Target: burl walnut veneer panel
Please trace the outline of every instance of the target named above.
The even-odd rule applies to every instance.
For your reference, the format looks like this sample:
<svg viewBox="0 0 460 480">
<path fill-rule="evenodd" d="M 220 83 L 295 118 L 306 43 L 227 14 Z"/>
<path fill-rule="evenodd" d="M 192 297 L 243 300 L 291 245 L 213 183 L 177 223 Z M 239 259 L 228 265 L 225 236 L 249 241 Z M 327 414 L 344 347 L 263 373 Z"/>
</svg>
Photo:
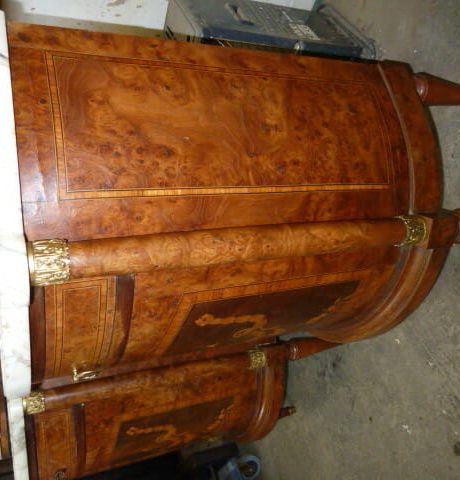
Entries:
<svg viewBox="0 0 460 480">
<path fill-rule="evenodd" d="M 57 285 L 46 289 L 45 302 L 45 309 L 48 314 L 49 322 L 47 326 L 46 344 L 47 352 L 47 362 L 44 375 L 51 376 L 58 376 L 61 371 L 71 372 L 74 367 L 80 370 L 87 370 L 101 364 L 108 363 L 111 356 L 113 345 L 112 338 L 116 335 L 115 300 L 116 288 L 115 279 L 108 277 L 87 281 L 77 281 L 62 285 Z"/>
<path fill-rule="evenodd" d="M 64 38 L 62 30 L 49 27 L 26 27 L 14 24 L 10 28 L 11 63 L 26 234 L 30 240 L 54 237 L 72 240 L 210 228 L 309 221 L 388 217 L 408 210 L 408 160 L 403 132 L 385 81 L 376 65 L 254 52 L 225 51 L 208 45 L 198 49 L 186 44 L 131 37 L 71 32 Z"/>
<path fill-rule="evenodd" d="M 252 440 L 266 433 L 278 418 L 284 394 L 285 369 L 286 355 L 275 346 L 268 354 L 269 365 L 257 370 L 250 369 L 249 356 L 245 354 L 139 372 L 51 390 L 45 392 L 46 411 L 29 418 L 35 430 L 34 452 L 38 461 L 39 478 L 48 479 L 60 471 L 69 479 L 165 453 L 198 441 L 220 438 Z"/>
<path fill-rule="evenodd" d="M 97 279 L 72 281 L 61 285 L 45 287 L 45 301 L 38 294 L 32 305 L 31 314 L 32 335 L 37 339 L 33 350 L 38 349 L 38 339 L 44 337 L 45 348 L 36 353 L 33 370 L 35 384 L 56 377 L 62 377 L 56 384 L 68 381 L 74 371 L 118 369 L 137 368 L 138 363 L 153 366 L 166 361 L 177 362 L 182 355 L 206 355 L 224 348 L 246 349 L 282 334 L 305 331 L 327 325 L 346 325 L 346 320 L 364 309 L 383 290 L 394 271 L 397 249 L 391 248 L 280 260 L 155 272 L 123 277 L 102 277 Z"/>
<path fill-rule="evenodd" d="M 16 122 L 25 228 L 28 240 L 59 238 L 71 240 L 108 239 L 97 255 L 126 237 L 176 232 L 167 245 L 179 255 L 188 245 L 181 232 L 240 226 L 272 225 L 364 219 L 386 219 L 413 212 L 436 212 L 439 208 L 439 173 L 435 140 L 410 69 L 405 64 L 352 62 L 185 44 L 157 40 L 15 24 L 9 29 Z M 102 370 L 101 375 L 191 358 L 244 349 L 284 333 L 305 330 L 327 341 L 344 342 L 378 334 L 401 320 L 430 286 L 446 255 L 446 249 L 430 250 L 394 247 L 366 248 L 343 253 L 217 264 L 133 274 L 129 269 L 114 277 L 110 272 L 38 291 L 31 309 L 31 327 L 35 337 L 33 374 L 35 385 L 61 378 L 60 383 L 70 381 L 73 370 Z M 133 240 L 128 256 L 134 263 L 150 251 L 137 251 Z"/>
<path fill-rule="evenodd" d="M 63 57 L 52 53 L 47 58 L 55 125 L 60 133 L 57 156 L 60 181 L 60 198 L 99 198 L 103 196 L 170 195 L 236 193 L 298 191 L 313 189 L 319 184 L 332 188 L 385 188 L 389 185 L 390 166 L 385 127 L 375 93 L 366 83 L 332 81 L 265 74 L 261 72 L 214 71 L 209 67 L 183 65 L 171 67 L 155 64 L 89 56 Z M 382 128 L 366 136 L 357 144 L 354 140 L 369 124 Z"/>
<path fill-rule="evenodd" d="M 415 77 L 409 66 L 392 62 L 362 63 L 198 45 L 39 26 L 11 24 L 8 31 L 25 234 L 28 241 L 52 239 L 68 240 L 68 279 L 64 284 L 33 288 L 30 315 L 33 384 L 43 392 L 45 411 L 26 418 L 31 471 L 35 479 L 73 478 L 160 454 L 200 440 L 221 437 L 250 441 L 265 436 L 279 418 L 284 389 L 286 359 L 295 360 L 332 346 L 376 335 L 398 324 L 419 304 L 433 284 L 458 233 L 458 212 L 441 213 L 441 180 L 436 139 L 422 98 L 444 103 L 445 88 L 430 89 L 428 77 Z M 275 337 L 291 332 L 306 332 L 317 338 L 299 340 L 286 349 Z M 262 349 L 268 364 L 249 365 L 247 350 Z M 409 222 L 427 229 L 412 246 Z"/>
</svg>

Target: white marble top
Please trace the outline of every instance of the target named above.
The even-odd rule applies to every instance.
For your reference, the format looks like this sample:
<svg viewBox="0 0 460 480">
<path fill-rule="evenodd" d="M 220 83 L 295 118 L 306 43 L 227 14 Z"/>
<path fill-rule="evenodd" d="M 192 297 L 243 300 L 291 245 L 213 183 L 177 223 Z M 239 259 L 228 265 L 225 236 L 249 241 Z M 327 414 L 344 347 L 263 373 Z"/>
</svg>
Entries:
<svg viewBox="0 0 460 480">
<path fill-rule="evenodd" d="M 30 347 L 28 310 L 30 294 L 29 278 L 22 215 L 14 118 L 5 20 L 4 13 L 0 11 L 0 157 L 0 351 L 3 392 L 8 401 L 8 413 L 15 480 L 28 480 L 27 459 L 25 447 L 24 421 L 22 408 L 21 397 L 29 394 L 31 386 Z"/>
</svg>

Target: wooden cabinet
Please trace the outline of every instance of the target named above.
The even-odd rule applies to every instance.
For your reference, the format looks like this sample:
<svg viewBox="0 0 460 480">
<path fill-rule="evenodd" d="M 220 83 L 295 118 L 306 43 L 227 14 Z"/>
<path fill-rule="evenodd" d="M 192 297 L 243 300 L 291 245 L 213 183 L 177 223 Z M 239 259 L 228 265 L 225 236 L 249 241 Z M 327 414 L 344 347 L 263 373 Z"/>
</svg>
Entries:
<svg viewBox="0 0 460 480">
<path fill-rule="evenodd" d="M 230 438 L 247 441 L 257 439 L 267 433 L 279 417 L 284 394 L 286 351 L 281 345 L 266 349 L 269 365 L 257 369 L 251 368 L 251 357 L 246 353 L 215 359 L 135 372 L 105 379 L 47 390 L 44 397 L 45 411 L 28 417 L 29 427 L 35 440 L 31 447 L 31 454 L 36 458 L 38 478 L 45 479 L 78 477 L 166 453 L 194 442 Z"/>
<path fill-rule="evenodd" d="M 52 478 L 60 469 L 70 478 L 164 452 L 199 439 L 222 434 L 232 438 L 256 438 L 267 432 L 275 422 L 282 403 L 285 359 L 300 357 L 331 346 L 376 335 L 398 324 L 418 305 L 433 284 L 458 233 L 458 212 L 441 212 L 440 167 L 436 143 L 425 104 L 456 102 L 457 86 L 443 87 L 438 79 L 414 75 L 407 65 L 396 63 L 362 63 L 206 46 L 12 23 L 8 29 L 25 234 L 29 243 L 32 290 L 30 317 L 33 385 L 47 406 L 46 411 L 28 418 L 30 450 L 35 452 L 39 479 Z M 248 371 L 246 352 L 267 344 L 268 366 Z M 275 338 L 289 332 L 309 333 L 315 339 L 286 349 Z"/>
</svg>

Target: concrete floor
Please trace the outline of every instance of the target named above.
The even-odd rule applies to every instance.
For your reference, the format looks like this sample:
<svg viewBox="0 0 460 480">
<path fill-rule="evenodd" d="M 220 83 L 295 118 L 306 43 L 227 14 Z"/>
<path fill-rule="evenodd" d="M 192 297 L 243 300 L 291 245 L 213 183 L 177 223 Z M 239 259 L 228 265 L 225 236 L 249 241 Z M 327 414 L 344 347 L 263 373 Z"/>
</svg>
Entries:
<svg viewBox="0 0 460 480">
<path fill-rule="evenodd" d="M 378 338 L 337 348 L 291 365 L 287 403 L 297 406 L 297 415 L 281 420 L 270 435 L 250 448 L 263 459 L 263 480 L 460 480 L 460 442 L 455 453 L 455 446 L 460 440 L 460 246 L 455 246 L 437 283 L 425 301 L 412 316 L 396 329 Z M 394 59 L 409 62 L 416 71 L 425 71 L 460 83 L 460 0 L 329 0 L 357 26 L 377 42 L 381 58 Z M 460 208 L 460 107 L 435 107 L 432 111 L 442 150 L 445 180 L 444 203 L 445 208 Z"/>
</svg>

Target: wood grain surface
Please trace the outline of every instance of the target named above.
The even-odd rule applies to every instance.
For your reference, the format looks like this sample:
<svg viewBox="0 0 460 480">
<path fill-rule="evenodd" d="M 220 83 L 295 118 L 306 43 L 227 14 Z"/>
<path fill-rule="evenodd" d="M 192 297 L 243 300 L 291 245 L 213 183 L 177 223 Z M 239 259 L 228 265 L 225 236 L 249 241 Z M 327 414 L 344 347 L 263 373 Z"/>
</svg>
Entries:
<svg viewBox="0 0 460 480">
<path fill-rule="evenodd" d="M 386 129 L 373 90 L 364 82 L 334 82 L 318 79 L 247 71 L 240 73 L 230 68 L 215 70 L 207 66 L 170 66 L 85 55 L 64 57 L 49 53 L 47 57 L 48 75 L 57 131 L 59 175 L 62 179 L 60 198 L 91 198 L 129 196 L 271 192 L 314 190 L 318 184 L 332 189 L 387 188 L 389 181 L 389 161 L 386 149 Z M 368 135 L 358 144 L 354 140 L 367 125 L 381 126 L 373 135 Z M 353 161 L 337 165 L 337 159 L 353 157 Z"/>
<path fill-rule="evenodd" d="M 46 327 L 35 349 L 37 382 L 70 378 L 72 368 L 123 371 L 134 365 L 152 366 L 185 355 L 204 355 L 231 347 L 237 337 L 244 348 L 292 330 L 307 330 L 326 340 L 347 341 L 373 335 L 402 319 L 390 304 L 407 305 L 398 290 L 411 289 L 416 278 L 421 290 L 424 276 L 430 279 L 431 251 L 408 252 L 391 247 L 404 233 L 400 222 L 389 219 L 395 215 L 411 212 L 436 212 L 439 208 L 439 181 L 435 140 L 409 68 L 402 64 L 349 62 L 182 44 L 149 39 L 13 24 L 9 28 L 25 228 L 29 240 L 58 237 L 70 240 L 73 273 L 88 278 L 45 289 L 45 304 L 32 310 L 32 318 L 44 317 Z M 327 307 L 311 316 L 300 307 L 314 289 L 339 288 L 351 281 L 355 290 L 336 297 L 338 308 Z M 270 299 L 287 299 L 276 321 L 264 306 Z M 213 325 L 198 327 L 189 346 L 186 340 L 200 310 L 200 318 L 213 319 Z M 373 237 L 362 225 L 377 225 L 387 225 Z M 334 221 L 349 226 L 344 230 L 334 230 Z M 271 251 L 278 249 L 285 258 L 271 258 Z M 337 253 L 344 248 L 355 248 L 356 252 Z"/>
<path fill-rule="evenodd" d="M 417 92 L 425 105 L 429 106 L 442 105 L 460 105 L 460 85 L 426 73 L 419 73 L 414 75 L 414 79 L 416 86 Z"/>
<path fill-rule="evenodd" d="M 29 454 L 39 480 L 61 475 L 72 478 L 163 453 L 214 436 L 253 441 L 268 433 L 278 419 L 283 398 L 286 360 L 301 358 L 337 344 L 376 335 L 398 324 L 419 304 L 434 283 L 458 231 L 458 215 L 441 213 L 441 179 L 436 138 L 409 66 L 392 62 L 354 62 L 199 45 L 12 23 L 8 28 L 24 222 L 27 241 L 58 238 L 70 241 L 72 281 L 33 290 L 31 310 L 33 382 L 44 391 L 47 411 L 28 419 Z M 426 242 L 415 247 L 394 247 L 404 238 L 405 228 L 395 215 L 423 214 L 430 232 Z M 263 349 L 269 366 L 248 370 L 247 349 Z M 315 337 L 286 346 L 277 344 L 276 336 L 299 331 Z M 92 381 L 72 380 L 73 371 L 97 370 L 99 377 Z"/>
<path fill-rule="evenodd" d="M 319 222 L 304 224 L 291 224 L 206 230 L 194 232 L 183 232 L 72 242 L 68 244 L 70 260 L 70 278 L 80 278 L 104 275 L 127 275 L 163 269 L 174 269 L 207 266 L 237 262 L 252 262 L 260 260 L 318 255 L 398 245 L 404 242 L 407 235 L 407 228 L 400 218 L 380 220 L 363 220 L 335 222 Z M 458 223 L 455 217 L 455 228 Z"/>
<path fill-rule="evenodd" d="M 269 354 L 269 365 L 259 370 L 250 370 L 248 354 L 236 355 L 160 369 L 155 369 L 45 391 L 46 412 L 33 416 L 36 438 L 39 478 L 44 479 L 52 478 L 57 471 L 64 470 L 69 479 L 172 451 L 196 441 L 214 438 L 237 438 L 254 440 L 271 428 L 278 418 L 284 396 L 286 348 L 282 345 L 273 347 L 274 351 Z"/>
<path fill-rule="evenodd" d="M 111 348 L 114 347 L 112 339 L 115 334 L 114 329 L 121 327 L 116 325 L 115 312 L 115 278 L 106 277 L 84 281 L 77 281 L 61 285 L 57 285 L 46 289 L 45 306 L 49 320 L 46 341 L 47 350 L 45 376 L 57 376 L 63 371 L 70 372 L 75 368 L 82 371 L 97 369 L 99 365 L 110 363 Z"/>
<path fill-rule="evenodd" d="M 29 240 L 54 237 L 76 240 L 212 228 L 283 223 L 389 217 L 407 210 L 408 167 L 404 136 L 388 90 L 376 65 L 234 50 L 138 38 L 11 24 L 9 30 L 17 134 L 20 158 L 25 226 Z"/>
<path fill-rule="evenodd" d="M 179 355 L 196 353 L 199 357 L 207 350 L 218 353 L 221 348 L 234 345 L 244 349 L 278 335 L 295 331 L 308 331 L 326 318 L 341 322 L 367 305 L 386 285 L 386 281 L 391 275 L 398 250 L 395 246 L 384 249 L 371 249 L 365 254 L 360 252 L 248 263 L 155 272 L 137 275 L 135 279 L 119 281 L 121 277 L 105 277 L 89 280 L 77 280 L 53 287 L 46 287 L 46 352 L 43 360 L 47 365 L 43 380 L 55 377 L 71 377 L 73 369 L 84 370 L 99 370 L 111 367 L 122 368 L 144 362 L 154 367 L 162 355 L 172 361 Z"/>
</svg>

